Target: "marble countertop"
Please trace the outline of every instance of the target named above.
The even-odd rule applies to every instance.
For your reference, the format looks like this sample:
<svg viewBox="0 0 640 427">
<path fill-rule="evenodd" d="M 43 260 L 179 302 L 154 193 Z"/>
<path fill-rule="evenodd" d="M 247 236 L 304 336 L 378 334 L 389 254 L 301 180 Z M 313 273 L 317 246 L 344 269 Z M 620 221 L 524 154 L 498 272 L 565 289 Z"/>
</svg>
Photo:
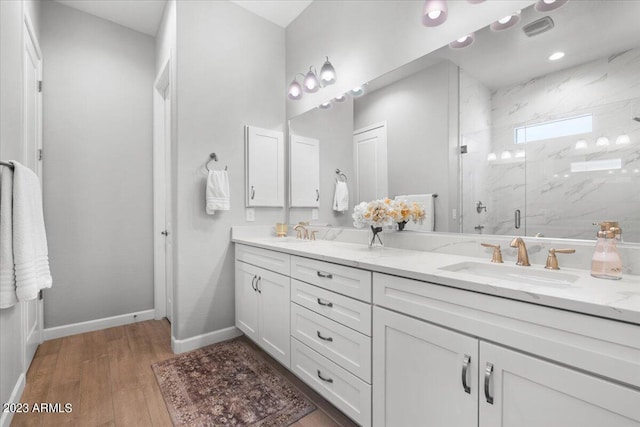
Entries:
<svg viewBox="0 0 640 427">
<path fill-rule="evenodd" d="M 521 281 L 506 274 L 500 279 L 457 271 L 449 271 L 441 268 L 464 262 L 471 262 L 505 269 L 505 273 L 522 270 L 523 275 L 541 274 L 551 278 L 555 271 L 545 270 L 543 266 L 518 267 L 511 263 L 491 264 L 489 259 L 394 248 L 370 248 L 365 245 L 333 241 L 304 241 L 289 237 L 282 239 L 275 237 L 236 237 L 231 240 L 234 242 L 368 270 L 405 277 L 471 291 L 622 321 L 640 325 L 640 276 L 625 275 L 621 280 L 596 279 L 590 276 L 589 271 L 569 268 L 558 271 L 558 277 L 571 277 L 573 282 L 547 283 L 534 283 L 530 280 Z"/>
</svg>

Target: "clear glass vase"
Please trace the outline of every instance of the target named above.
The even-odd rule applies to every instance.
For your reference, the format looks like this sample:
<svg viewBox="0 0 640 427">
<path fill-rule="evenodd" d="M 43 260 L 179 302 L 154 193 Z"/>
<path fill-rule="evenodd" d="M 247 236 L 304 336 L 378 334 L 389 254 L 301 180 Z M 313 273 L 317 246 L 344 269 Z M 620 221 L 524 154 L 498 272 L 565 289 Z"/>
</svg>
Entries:
<svg viewBox="0 0 640 427">
<path fill-rule="evenodd" d="M 370 226 L 372 232 L 371 237 L 369 244 L 369 247 L 371 248 L 380 247 L 384 247 L 383 242 L 381 238 L 383 228 L 379 226 L 375 227 L 372 225 Z"/>
</svg>

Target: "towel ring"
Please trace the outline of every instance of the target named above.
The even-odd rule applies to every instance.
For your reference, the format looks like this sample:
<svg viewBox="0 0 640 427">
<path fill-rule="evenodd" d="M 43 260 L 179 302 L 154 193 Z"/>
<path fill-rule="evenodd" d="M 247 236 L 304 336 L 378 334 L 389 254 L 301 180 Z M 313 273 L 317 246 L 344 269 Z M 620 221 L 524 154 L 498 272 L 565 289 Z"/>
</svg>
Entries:
<svg viewBox="0 0 640 427">
<path fill-rule="evenodd" d="M 338 176 L 342 182 L 347 182 L 347 176 L 343 173 L 339 170 L 341 169 L 337 169 L 336 168 L 335 173 L 339 175 Z"/>
<path fill-rule="evenodd" d="M 216 153 L 212 153 L 209 155 L 209 159 L 205 165 L 205 166 L 208 171 L 213 171 L 213 170 L 209 168 L 209 164 L 212 160 L 213 161 L 217 162 L 218 160 Z M 225 169 L 223 170 L 227 171 L 228 169 L 228 168 L 225 164 Z"/>
</svg>

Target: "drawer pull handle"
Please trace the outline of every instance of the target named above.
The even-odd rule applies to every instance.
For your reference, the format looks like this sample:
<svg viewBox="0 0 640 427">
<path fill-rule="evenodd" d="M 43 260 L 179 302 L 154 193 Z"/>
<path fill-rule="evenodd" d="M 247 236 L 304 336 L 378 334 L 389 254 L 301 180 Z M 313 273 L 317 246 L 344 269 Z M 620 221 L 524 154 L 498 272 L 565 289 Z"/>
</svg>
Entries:
<svg viewBox="0 0 640 427">
<path fill-rule="evenodd" d="M 331 279 L 333 278 L 332 274 L 325 274 L 319 271 L 317 271 L 317 276 L 321 278 L 326 278 Z"/>
<path fill-rule="evenodd" d="M 255 274 L 252 280 L 252 287 L 255 293 L 256 291 L 257 293 L 257 287 L 256 283 L 257 277 Z"/>
<path fill-rule="evenodd" d="M 470 355 L 465 355 L 463 361 L 463 366 L 461 375 L 462 379 L 462 384 L 463 388 L 466 393 L 470 394 L 471 390 L 469 385 L 467 383 L 467 375 L 468 369 L 471 359 Z"/>
<path fill-rule="evenodd" d="M 484 379 L 484 392 L 486 400 L 487 403 L 492 404 L 494 400 L 490 393 L 490 384 L 493 372 L 493 364 L 489 363 L 486 364 Z"/>
<path fill-rule="evenodd" d="M 326 337 L 322 336 L 320 331 L 317 331 L 317 336 L 321 339 L 329 342 L 333 342 L 333 338 L 331 337 Z"/>
<path fill-rule="evenodd" d="M 329 378 L 327 378 L 323 377 L 320 370 L 317 370 L 317 375 L 321 380 L 329 383 L 333 383 L 333 379 Z"/>
<path fill-rule="evenodd" d="M 329 308 L 333 307 L 333 303 L 329 302 L 324 302 L 319 298 L 317 298 L 317 303 L 322 306 L 329 307 Z"/>
<path fill-rule="evenodd" d="M 260 287 L 261 279 L 261 278 L 259 275 L 256 282 L 256 286 L 258 293 L 260 293 L 261 295 L 262 291 Z"/>
</svg>

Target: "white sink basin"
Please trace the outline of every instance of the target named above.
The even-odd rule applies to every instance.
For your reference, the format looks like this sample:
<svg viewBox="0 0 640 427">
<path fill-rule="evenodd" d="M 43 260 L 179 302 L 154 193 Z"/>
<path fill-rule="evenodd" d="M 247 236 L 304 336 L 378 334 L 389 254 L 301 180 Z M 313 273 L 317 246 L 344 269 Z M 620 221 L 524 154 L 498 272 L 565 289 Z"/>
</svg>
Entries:
<svg viewBox="0 0 640 427">
<path fill-rule="evenodd" d="M 489 264 L 474 262 L 463 262 L 442 267 L 439 269 L 448 271 L 464 273 L 501 280 L 507 280 L 523 282 L 528 284 L 537 285 L 546 285 L 560 287 L 568 287 L 580 277 L 578 275 L 558 271 L 534 269 L 530 267 L 514 266 L 510 266 L 502 264 Z"/>
</svg>

